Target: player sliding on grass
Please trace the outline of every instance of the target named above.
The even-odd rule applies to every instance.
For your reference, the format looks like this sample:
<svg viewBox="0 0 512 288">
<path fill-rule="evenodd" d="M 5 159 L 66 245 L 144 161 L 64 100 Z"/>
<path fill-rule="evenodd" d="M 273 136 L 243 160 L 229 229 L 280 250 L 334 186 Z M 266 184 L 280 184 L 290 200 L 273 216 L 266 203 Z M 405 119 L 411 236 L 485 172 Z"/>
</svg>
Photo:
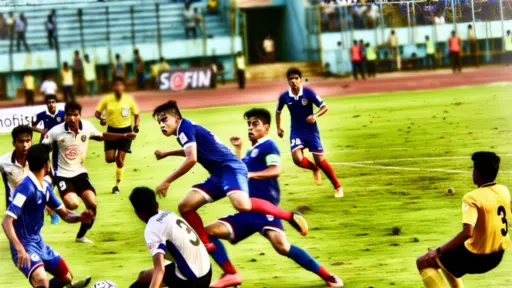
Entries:
<svg viewBox="0 0 512 288">
<path fill-rule="evenodd" d="M 304 218 L 297 212 L 291 212 L 280 209 L 268 201 L 256 198 L 249 198 L 247 168 L 225 145 L 221 143 L 215 135 L 203 127 L 183 118 L 175 101 L 171 100 L 159 106 L 154 110 L 153 117 L 158 121 L 162 133 L 168 137 L 174 134 L 183 149 L 166 152 L 158 150 L 154 153 L 159 160 L 169 156 L 181 156 L 185 158 L 178 168 L 167 177 L 157 188 L 157 194 L 165 197 L 170 184 L 188 172 L 197 163 L 201 164 L 211 175 L 206 181 L 193 187 L 178 206 L 179 210 L 184 219 L 190 224 L 206 247 L 209 252 L 215 250 L 215 245 L 210 242 L 207 234 L 204 229 L 202 220 L 196 211 L 205 204 L 216 201 L 225 197 L 229 197 L 235 209 L 241 212 L 256 211 L 289 221 L 291 225 L 303 235 L 307 235 L 307 224 Z M 219 180 L 222 184 L 222 189 L 211 194 L 201 189 L 201 185 L 209 185 L 209 183 L 217 183 Z"/>
<path fill-rule="evenodd" d="M 315 273 L 323 279 L 329 287 L 342 287 L 343 283 L 341 279 L 329 272 L 304 250 L 289 243 L 285 235 L 281 221 L 271 216 L 256 212 L 243 212 L 225 217 L 205 227 L 206 232 L 210 235 L 210 240 L 218 248 L 210 254 L 214 260 L 222 269 L 224 273 L 220 279 L 209 287 L 220 288 L 240 285 L 242 281 L 240 276 L 229 260 L 223 245 L 217 238 L 228 240 L 234 245 L 255 233 L 259 233 L 266 237 L 279 254 L 289 257 L 305 269 Z M 262 199 L 270 202 L 277 206 L 280 200 L 280 189 L 277 179 L 280 174 L 280 153 L 275 143 L 267 136 L 270 128 L 271 116 L 270 112 L 265 109 L 252 109 L 243 114 L 249 126 L 249 139 L 252 145 L 243 160 L 249 172 L 249 189 L 251 197 Z M 223 187 L 221 181 L 198 184 L 200 189 L 210 194 L 220 193 Z M 241 158 L 242 140 L 238 137 L 232 137 L 231 142 L 235 148 L 237 156 Z"/>
<path fill-rule="evenodd" d="M 463 197 L 462 211 L 463 217 L 463 230 L 448 242 L 434 250 L 430 250 L 417 259 L 417 267 L 426 288 L 445 287 L 444 281 L 438 269 L 442 271 L 451 287 L 464 287 L 461 277 L 467 274 L 479 274 L 488 272 L 498 266 L 502 259 L 505 249 L 509 248 L 510 244 L 508 229 L 507 213 L 511 211 L 510 204 L 511 198 L 509 190 L 505 186 L 494 183 L 499 170 L 500 158 L 492 152 L 478 152 L 471 155 L 474 163 L 473 182 L 479 187 Z"/>
<path fill-rule="evenodd" d="M 290 87 L 288 91 L 280 95 L 278 102 L 276 113 L 276 123 L 278 136 L 282 138 L 284 135 L 284 131 L 281 127 L 281 113 L 285 105 L 290 110 L 291 120 L 290 142 L 293 161 L 297 166 L 313 171 L 315 180 L 318 186 L 321 184 L 320 168 L 324 172 L 331 182 L 335 190 L 335 197 L 339 198 L 344 196 L 343 189 L 338 180 L 332 168 L 323 156 L 324 152 L 321 141 L 316 119 L 326 113 L 328 109 L 323 101 L 315 92 L 308 88 L 302 86 L 301 81 L 302 74 L 300 70 L 295 68 L 290 68 L 287 72 L 288 83 Z M 314 163 L 304 156 L 303 149 L 308 148 L 313 155 Z M 313 113 L 313 104 L 320 108 L 316 113 Z"/>
<path fill-rule="evenodd" d="M 9 241 L 13 261 L 21 272 L 28 278 L 32 287 L 39 288 L 50 288 L 64 287 L 72 283 L 72 275 L 64 259 L 49 246 L 45 244 L 40 234 L 41 229 L 44 223 L 44 212 L 46 204 L 55 211 L 62 219 L 69 223 L 81 222 L 89 225 L 94 219 L 94 213 L 90 210 L 83 211 L 80 215 L 66 209 L 54 195 L 51 183 L 43 179 L 50 169 L 50 163 L 49 148 L 44 145 L 38 144 L 31 147 L 27 153 L 27 161 L 31 170 L 14 191 L 13 199 L 8 208 L 2 226 Z M 70 286 L 76 288 L 86 287 L 92 278 L 88 277 Z M 51 273 L 55 277 L 49 281 L 45 272 Z"/>
</svg>

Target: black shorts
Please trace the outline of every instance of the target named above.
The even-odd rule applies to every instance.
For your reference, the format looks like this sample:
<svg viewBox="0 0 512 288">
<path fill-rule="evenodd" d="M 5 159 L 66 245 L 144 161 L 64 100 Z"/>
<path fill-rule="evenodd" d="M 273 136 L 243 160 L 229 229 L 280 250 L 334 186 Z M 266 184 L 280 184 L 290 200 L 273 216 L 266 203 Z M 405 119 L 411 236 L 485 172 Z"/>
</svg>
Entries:
<svg viewBox="0 0 512 288">
<path fill-rule="evenodd" d="M 199 278 L 191 280 L 184 280 L 180 278 L 176 275 L 176 265 L 175 262 L 165 265 L 165 272 L 163 280 L 167 287 L 180 288 L 208 288 L 211 282 L 212 274 L 212 269 L 210 268 L 209 272 L 203 276 Z"/>
<path fill-rule="evenodd" d="M 83 173 L 71 178 L 56 176 L 53 179 L 53 184 L 58 187 L 59 193 L 62 199 L 67 193 L 76 193 L 79 197 L 85 190 L 92 190 L 95 194 L 95 190 L 90 181 L 87 173 Z"/>
<path fill-rule="evenodd" d="M 488 272 L 498 266 L 502 259 L 504 252 L 504 250 L 488 254 L 475 254 L 471 252 L 463 245 L 462 245 L 455 249 L 446 252 L 439 257 L 439 260 L 446 270 L 451 273 L 454 277 L 459 278 L 467 274 L 480 274 Z"/>
<path fill-rule="evenodd" d="M 131 146 L 132 140 L 126 139 L 121 139 L 123 140 L 113 141 L 104 141 L 104 151 L 117 150 L 122 151 L 127 153 L 131 153 Z M 132 132 L 132 127 L 130 126 L 122 128 L 116 128 L 108 126 L 107 131 L 107 132 L 114 133 L 118 133 L 122 134 Z"/>
</svg>

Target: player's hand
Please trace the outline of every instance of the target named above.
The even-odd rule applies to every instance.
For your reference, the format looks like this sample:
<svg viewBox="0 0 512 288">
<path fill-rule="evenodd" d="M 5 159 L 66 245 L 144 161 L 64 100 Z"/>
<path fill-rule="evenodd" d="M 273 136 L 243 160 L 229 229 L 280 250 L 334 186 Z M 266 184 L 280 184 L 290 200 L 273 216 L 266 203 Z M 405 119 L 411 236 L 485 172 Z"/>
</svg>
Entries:
<svg viewBox="0 0 512 288">
<path fill-rule="evenodd" d="M 279 137 L 282 138 L 283 138 L 284 134 L 284 130 L 280 128 L 278 128 L 277 132 Z"/>
<path fill-rule="evenodd" d="M 133 131 L 133 132 L 138 133 L 139 133 L 139 127 L 138 126 L 134 126 Z"/>
<path fill-rule="evenodd" d="M 47 206 L 46 205 L 45 210 L 49 216 L 54 216 L 52 215 L 56 212 L 54 211 Z"/>
<path fill-rule="evenodd" d="M 163 151 L 159 150 L 157 150 L 154 152 L 154 156 L 155 155 L 157 160 L 159 160 L 163 159 L 167 157 L 167 153 Z"/>
<path fill-rule="evenodd" d="M 106 126 L 107 122 L 106 123 L 106 119 L 101 119 L 100 122 L 101 127 L 102 126 Z"/>
<path fill-rule="evenodd" d="M 125 139 L 134 140 L 136 139 L 136 133 L 132 132 L 128 132 L 130 133 L 125 133 L 124 136 Z"/>
<path fill-rule="evenodd" d="M 81 213 L 79 217 L 80 221 L 81 222 L 85 224 L 91 224 L 92 222 L 95 218 L 94 212 L 91 210 L 87 209 Z"/>
<path fill-rule="evenodd" d="M 233 146 L 237 148 L 240 148 L 241 147 L 243 142 L 241 138 L 237 136 L 234 136 L 230 138 L 230 141 Z"/>
<path fill-rule="evenodd" d="M 163 181 L 156 189 L 156 193 L 160 198 L 162 197 L 166 197 L 169 186 L 169 183 L 167 181 Z"/>
<path fill-rule="evenodd" d="M 311 115 L 307 117 L 306 122 L 310 124 L 314 124 L 316 121 L 316 115 Z"/>
<path fill-rule="evenodd" d="M 30 257 L 23 247 L 22 249 L 17 249 L 17 267 L 20 269 L 24 268 L 22 267 L 27 267 L 30 271 L 31 262 Z"/>
<path fill-rule="evenodd" d="M 252 172 L 248 172 L 248 179 L 252 179 L 254 177 L 254 173 Z"/>
<path fill-rule="evenodd" d="M 41 130 L 42 137 L 43 136 L 45 136 L 47 134 L 48 130 L 45 129 Z"/>
</svg>

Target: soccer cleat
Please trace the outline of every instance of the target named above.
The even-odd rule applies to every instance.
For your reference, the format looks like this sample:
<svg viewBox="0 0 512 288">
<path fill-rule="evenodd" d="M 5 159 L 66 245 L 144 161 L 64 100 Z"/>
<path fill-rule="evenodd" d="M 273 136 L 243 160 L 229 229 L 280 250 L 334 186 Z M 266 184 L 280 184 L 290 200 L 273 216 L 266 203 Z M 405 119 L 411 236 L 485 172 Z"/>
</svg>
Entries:
<svg viewBox="0 0 512 288">
<path fill-rule="evenodd" d="M 92 276 L 87 276 L 87 277 L 74 283 L 69 285 L 68 287 L 71 288 L 82 288 L 87 287 L 90 283 L 92 278 L 90 277 Z"/>
<path fill-rule="evenodd" d="M 340 188 L 335 189 L 335 198 L 340 198 L 344 197 L 344 194 L 343 187 L 338 187 Z"/>
<path fill-rule="evenodd" d="M 221 278 L 214 283 L 209 286 L 211 288 L 216 288 L 235 287 L 240 287 L 242 280 L 241 276 L 237 273 L 233 274 L 226 274 L 226 273 L 221 276 Z"/>
<path fill-rule="evenodd" d="M 314 177 L 314 178 L 316 185 L 320 185 L 322 184 L 321 173 L 321 169 L 317 167 L 317 169 L 313 171 Z"/>
<path fill-rule="evenodd" d="M 294 211 L 292 217 L 289 222 L 291 226 L 301 233 L 301 235 L 305 236 L 308 232 L 308 225 L 304 217 L 298 211 Z"/>
<path fill-rule="evenodd" d="M 328 278 L 324 279 L 328 287 L 343 287 L 343 281 L 337 276 L 333 274 L 334 275 L 329 276 Z"/>
<path fill-rule="evenodd" d="M 216 248 L 215 244 L 213 243 L 208 243 L 204 245 L 206 246 L 205 247 L 208 253 L 209 253 L 213 252 Z"/>
<path fill-rule="evenodd" d="M 76 242 L 79 243 L 87 243 L 89 244 L 94 243 L 94 242 L 88 239 L 85 236 L 81 238 L 76 238 Z"/>
<path fill-rule="evenodd" d="M 119 194 L 120 192 L 119 188 L 117 187 L 119 186 L 114 186 L 112 189 L 112 194 Z"/>
</svg>

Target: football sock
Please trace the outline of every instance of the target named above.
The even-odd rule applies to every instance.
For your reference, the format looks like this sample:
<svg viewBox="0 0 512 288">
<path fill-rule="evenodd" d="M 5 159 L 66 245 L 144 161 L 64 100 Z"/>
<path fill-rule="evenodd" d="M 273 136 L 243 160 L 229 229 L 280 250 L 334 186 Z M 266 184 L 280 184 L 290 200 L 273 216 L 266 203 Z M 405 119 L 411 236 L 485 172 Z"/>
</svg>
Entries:
<svg viewBox="0 0 512 288">
<path fill-rule="evenodd" d="M 136 281 L 137 282 L 135 282 L 128 288 L 149 288 L 151 283 L 140 283 Z"/>
<path fill-rule="evenodd" d="M 326 160 L 322 160 L 319 165 L 321 169 L 327 177 L 328 177 L 335 189 L 341 187 L 335 174 L 335 173 L 332 168 Z"/>
<path fill-rule="evenodd" d="M 259 212 L 267 215 L 271 215 L 278 218 L 288 221 L 290 221 L 291 220 L 293 215 L 292 212 L 281 209 L 270 202 L 262 199 L 256 198 L 250 198 L 252 207 L 251 211 Z"/>
<path fill-rule="evenodd" d="M 216 237 L 212 236 L 209 236 L 210 243 L 213 243 L 216 247 L 216 249 L 212 252 L 210 252 L 210 255 L 223 271 L 224 273 L 229 274 L 234 274 L 238 272 L 236 270 L 230 261 L 224 246 L 220 240 Z"/>
<path fill-rule="evenodd" d="M 94 219 L 90 224 L 87 224 L 81 223 L 81 225 L 76 237 L 79 238 L 81 238 L 85 236 L 88 231 L 89 230 L 91 229 L 94 223 Z M 88 208 L 93 211 L 96 216 L 96 207 L 95 207 Z"/>
<path fill-rule="evenodd" d="M 441 269 L 442 273 L 445 277 L 449 284 L 451 288 L 464 288 L 464 285 L 462 279 L 458 278 L 456 278 L 452 275 L 449 273 L 448 273 Z"/>
<path fill-rule="evenodd" d="M 116 186 L 118 186 L 122 180 L 124 172 L 124 167 L 120 168 L 116 167 Z"/>
<path fill-rule="evenodd" d="M 49 282 L 49 288 L 62 288 L 66 285 L 63 285 L 59 283 L 58 283 L 56 278 L 52 278 Z"/>
<path fill-rule="evenodd" d="M 317 169 L 317 165 L 310 161 L 307 157 L 303 157 L 301 161 L 300 161 L 298 166 L 299 166 L 303 168 L 311 170 L 315 170 Z"/>
<path fill-rule="evenodd" d="M 181 215 L 186 221 L 194 230 L 200 239 L 203 244 L 208 244 L 209 242 L 208 236 L 204 228 L 203 222 L 201 218 L 197 212 L 195 211 L 187 211 L 189 212 L 185 212 L 181 213 Z"/>
<path fill-rule="evenodd" d="M 319 263 L 304 250 L 302 248 L 292 245 L 291 246 L 287 256 L 288 257 L 293 260 L 298 264 L 305 269 L 314 273 L 318 275 L 323 279 L 324 279 L 332 275 L 325 269 L 326 268 L 321 267 Z"/>
<path fill-rule="evenodd" d="M 427 268 L 420 271 L 420 274 L 426 288 L 444 288 L 445 286 L 444 280 L 442 276 L 437 269 L 431 268 Z"/>
</svg>

